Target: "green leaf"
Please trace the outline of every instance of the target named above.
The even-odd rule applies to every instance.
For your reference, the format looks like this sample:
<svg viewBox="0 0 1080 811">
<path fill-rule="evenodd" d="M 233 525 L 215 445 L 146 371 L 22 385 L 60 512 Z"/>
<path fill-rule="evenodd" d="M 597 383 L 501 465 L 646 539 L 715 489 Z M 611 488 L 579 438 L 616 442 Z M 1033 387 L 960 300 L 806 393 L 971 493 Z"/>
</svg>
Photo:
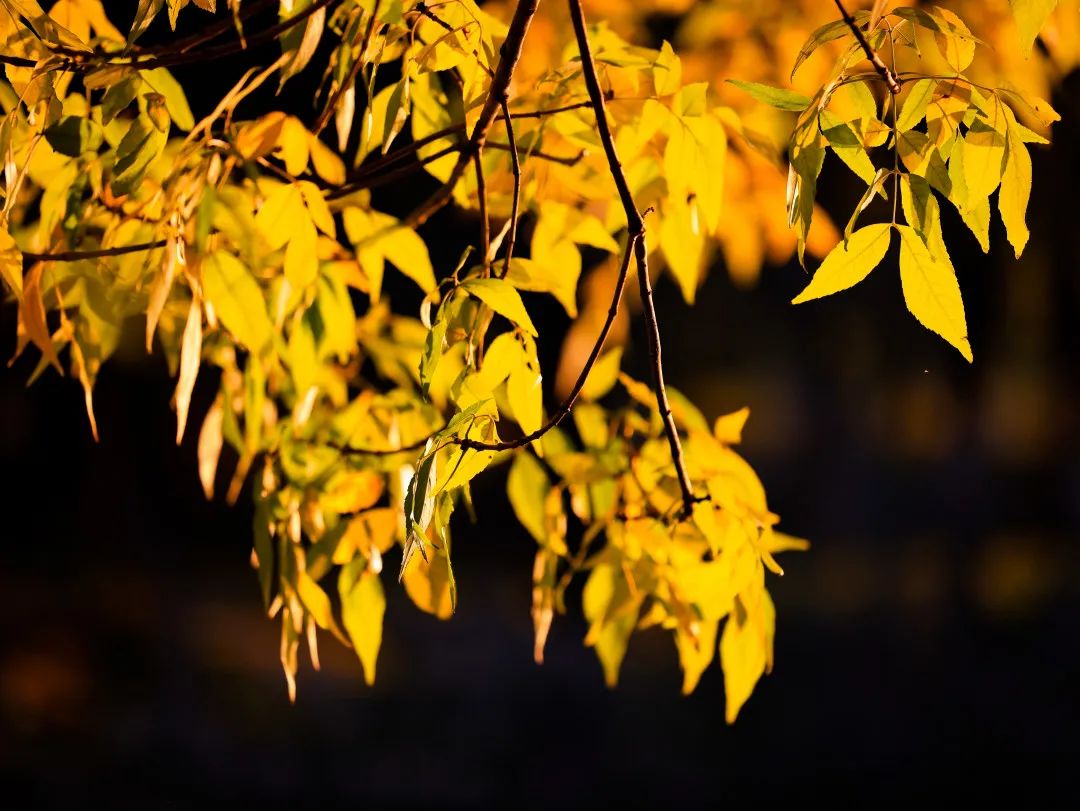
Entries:
<svg viewBox="0 0 1080 811">
<path fill-rule="evenodd" d="M 889 248 L 891 233 L 891 224 L 884 223 L 866 226 L 854 232 L 846 244 L 842 241 L 830 252 L 814 275 L 810 283 L 791 303 L 797 304 L 836 293 L 849 288 L 861 281 L 880 263 Z"/>
<path fill-rule="evenodd" d="M 507 280 L 494 278 L 471 279 L 462 284 L 462 288 L 489 306 L 495 311 L 523 329 L 534 337 L 538 334 L 524 306 L 518 291 Z"/>
<path fill-rule="evenodd" d="M 760 83 L 729 79 L 727 82 L 734 85 L 750 95 L 755 99 L 778 109 L 794 112 L 800 112 L 804 110 L 810 105 L 812 100 L 808 97 L 793 91 L 774 87 Z"/>
<path fill-rule="evenodd" d="M 974 359 L 969 342 L 962 298 L 956 276 L 948 257 L 935 257 L 916 231 L 909 226 L 899 225 L 898 230 L 901 238 L 900 261 L 900 274 L 905 301 L 909 310 L 923 326 L 939 335 L 956 348 L 970 362 Z"/>
<path fill-rule="evenodd" d="M 62 118 L 44 130 L 44 135 L 47 141 L 54 150 L 64 155 L 77 157 L 86 152 L 96 151 L 103 141 L 103 131 L 97 123 L 87 118 L 71 115 Z"/>
<path fill-rule="evenodd" d="M 217 251 L 205 259 L 202 269 L 204 290 L 218 317 L 224 325 L 242 345 L 258 355 L 270 344 L 273 334 L 273 326 L 268 315 L 262 290 L 252 274 L 237 258 L 224 251 Z"/>
<path fill-rule="evenodd" d="M 1058 4 L 1058 0 L 1008 0 L 1016 19 L 1022 52 L 1026 57 L 1030 56 L 1034 41 L 1050 15 Z"/>
<path fill-rule="evenodd" d="M 110 86 L 106 91 L 101 104 L 102 123 L 107 125 L 115 118 L 118 113 L 127 108 L 137 95 L 142 83 L 138 75 L 130 75 Z"/>
<path fill-rule="evenodd" d="M 168 137 L 145 116 L 139 116 L 133 122 L 116 150 L 117 159 L 114 167 L 111 188 L 115 195 L 120 196 L 130 193 L 139 184 L 150 164 L 160 155 Z"/>
<path fill-rule="evenodd" d="M 381 645 L 386 602 L 383 586 L 377 573 L 369 569 L 367 559 L 362 556 L 358 556 L 340 570 L 338 585 L 341 602 L 343 623 L 362 666 L 366 683 L 370 686 L 375 682 L 377 659 Z"/>
</svg>

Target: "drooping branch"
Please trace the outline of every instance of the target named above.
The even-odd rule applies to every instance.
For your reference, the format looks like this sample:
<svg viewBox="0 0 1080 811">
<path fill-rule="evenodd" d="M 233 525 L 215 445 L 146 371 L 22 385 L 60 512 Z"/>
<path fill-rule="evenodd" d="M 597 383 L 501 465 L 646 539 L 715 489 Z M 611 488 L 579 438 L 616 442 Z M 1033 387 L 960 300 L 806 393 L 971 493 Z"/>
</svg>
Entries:
<svg viewBox="0 0 1080 811">
<path fill-rule="evenodd" d="M 654 306 L 647 261 L 647 248 L 643 218 L 635 203 L 617 153 L 613 136 L 606 115 L 605 100 L 600 85 L 592 55 L 580 0 L 568 0 L 570 14 L 581 58 L 583 76 L 596 116 L 598 134 L 607 157 L 609 168 L 623 206 L 636 258 L 638 277 L 646 323 L 658 409 L 662 418 L 683 499 L 684 515 L 688 513 L 695 500 L 689 475 L 686 468 L 680 439 L 667 395 L 662 364 L 660 334 Z"/>
<path fill-rule="evenodd" d="M 521 448 L 542 437 L 569 415 L 590 373 L 601 353 L 618 313 L 632 257 L 640 235 L 628 235 L 628 241 L 622 256 L 614 290 L 605 321 L 573 387 L 558 408 L 540 428 L 531 433 L 515 439 L 497 442 L 485 442 L 468 438 L 459 439 L 455 442 L 465 449 L 502 451 Z"/>
<path fill-rule="evenodd" d="M 507 233 L 505 257 L 501 274 L 503 278 L 508 274 L 514 250 L 520 207 L 521 181 L 521 168 L 512 119 L 507 102 L 502 103 L 502 118 L 506 130 L 511 162 L 513 178 L 513 188 L 510 220 Z"/>
<path fill-rule="evenodd" d="M 894 72 L 881 58 L 871 45 L 855 19 L 847 10 L 841 0 L 834 0 L 844 22 L 848 25 L 867 58 L 884 81 L 890 92 L 894 95 L 901 93 L 901 85 Z"/>
</svg>

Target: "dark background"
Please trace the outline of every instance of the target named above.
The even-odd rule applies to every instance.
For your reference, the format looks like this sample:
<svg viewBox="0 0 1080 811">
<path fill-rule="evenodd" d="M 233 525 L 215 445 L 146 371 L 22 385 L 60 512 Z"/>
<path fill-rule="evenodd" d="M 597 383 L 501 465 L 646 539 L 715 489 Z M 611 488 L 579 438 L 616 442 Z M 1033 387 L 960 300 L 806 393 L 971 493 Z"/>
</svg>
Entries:
<svg viewBox="0 0 1080 811">
<path fill-rule="evenodd" d="M 606 691 L 577 610 L 555 622 L 544 667 L 532 664 L 529 609 L 532 543 L 508 510 L 501 470 L 474 483 L 480 525 L 459 527 L 454 559 L 462 603 L 449 623 L 419 613 L 392 584 L 378 684 L 365 688 L 354 655 L 326 639 L 321 674 L 302 657 L 298 704 L 290 706 L 277 660 L 278 626 L 262 616 L 250 556 L 250 506 L 205 502 L 196 475 L 194 432 L 176 449 L 169 377 L 162 356 L 141 353 L 142 323 L 131 323 L 122 351 L 101 373 L 95 396 L 102 442 L 91 442 L 78 383 L 49 373 L 28 390 L 29 357 L 0 373 L 0 462 L 5 473 L 0 571 L 0 778 L 5 797 L 70 808 L 97 796 L 118 807 L 245 799 L 266 806 L 372 800 L 386 806 L 465 806 L 498 800 L 533 805 L 713 803 L 731 799 L 937 798 L 943 786 L 960 797 L 1053 796 L 1074 767 L 1080 670 L 1076 537 L 1080 524 L 1080 463 L 1077 418 L 1077 136 L 1080 77 L 1073 75 L 1053 100 L 1064 115 L 1049 150 L 1036 150 L 1031 246 L 1017 264 L 997 222 L 989 258 L 951 215 L 946 232 L 963 289 L 976 361 L 973 367 L 905 312 L 894 262 L 844 296 L 793 309 L 787 303 L 806 281 L 797 266 L 767 269 L 755 290 L 736 290 L 721 267 L 711 272 L 695 307 L 688 310 L 666 277 L 656 288 L 670 381 L 712 416 L 749 404 L 753 411 L 742 450 L 759 472 L 786 530 L 814 540 L 810 553 L 785 555 L 786 578 L 769 582 L 779 609 L 775 673 L 763 680 L 733 728 L 723 724 L 723 678 L 715 664 L 692 697 L 682 698 L 674 645 L 660 630 L 634 635 L 618 690 Z M 197 114 L 206 112 L 244 61 L 178 69 Z M 543 332 L 549 381 L 566 317 L 534 296 L 528 301 Z M 826 166 L 825 203 L 842 221 L 858 193 L 835 165 Z M 427 226 L 446 264 L 457 258 L 463 222 L 449 212 Z M 379 198 L 382 208 L 401 211 L 426 190 L 422 180 Z M 300 77 L 279 102 L 306 117 L 313 89 Z M 16 313 L 0 308 L 0 356 L 12 355 Z M 197 385 L 192 424 L 207 408 L 217 382 L 205 372 Z M 644 347 L 635 340 L 629 362 L 641 364 Z"/>
</svg>

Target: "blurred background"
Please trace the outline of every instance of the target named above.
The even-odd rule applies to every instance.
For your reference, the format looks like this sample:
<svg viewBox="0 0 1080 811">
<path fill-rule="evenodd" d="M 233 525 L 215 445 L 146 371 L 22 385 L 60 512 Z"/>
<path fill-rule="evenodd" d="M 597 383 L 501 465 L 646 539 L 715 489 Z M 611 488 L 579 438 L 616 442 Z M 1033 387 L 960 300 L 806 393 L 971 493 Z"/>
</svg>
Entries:
<svg viewBox="0 0 1080 811">
<path fill-rule="evenodd" d="M 784 530 L 813 540 L 811 552 L 784 556 L 785 577 L 768 583 L 778 607 L 775 672 L 762 681 L 733 728 L 723 725 L 723 676 L 714 664 L 692 697 L 681 697 L 675 646 L 659 629 L 633 636 L 618 690 L 606 690 L 577 608 L 555 621 L 543 667 L 534 666 L 529 612 L 533 543 L 515 521 L 504 496 L 505 470 L 474 482 L 479 525 L 459 524 L 454 563 L 462 601 L 449 623 L 422 614 L 391 586 L 378 683 L 365 688 L 353 652 L 326 643 L 320 674 L 302 658 L 298 703 L 290 706 L 277 658 L 278 626 L 263 616 L 251 567 L 251 504 L 206 503 L 197 480 L 194 430 L 177 449 L 166 362 L 141 350 L 142 323 L 130 323 L 124 349 L 102 369 L 95 396 L 101 443 L 91 441 L 78 384 L 49 373 L 27 390 L 30 357 L 0 372 L 0 445 L 5 513 L 0 550 L 0 780 L 5 794 L 48 807 L 79 805 L 98 793 L 113 807 L 192 804 L 210 796 L 276 805 L 373 801 L 385 806 L 467 806 L 502 801 L 531 806 L 625 803 L 635 805 L 844 796 L 870 800 L 935 796 L 943 784 L 972 797 L 1054 795 L 1074 768 L 1080 717 L 1080 585 L 1076 573 L 1080 508 L 1078 263 L 1074 190 L 1079 173 L 1080 75 L 1073 73 L 1058 86 L 1053 147 L 1034 150 L 1033 241 L 1018 264 L 996 220 L 988 257 L 948 208 L 945 232 L 963 290 L 976 362 L 973 366 L 911 319 L 888 263 L 848 294 L 794 309 L 788 303 L 807 281 L 798 264 L 766 268 L 756 286 L 734 285 L 720 262 L 688 309 L 666 275 L 656 285 L 669 380 L 712 417 L 748 405 L 752 411 L 742 451 L 761 475 Z M 197 114 L 210 106 L 238 62 L 179 71 Z M 552 380 L 566 317 L 536 296 L 528 304 L 544 336 L 547 378 Z M 826 164 L 822 204 L 842 222 L 859 192 L 841 167 Z M 432 221 L 428 234 L 456 259 L 464 215 L 448 212 Z M 0 307 L 0 357 L 13 354 L 16 313 Z M 218 382 L 204 372 L 195 391 L 193 420 L 207 410 Z M 426 186 L 392 190 L 386 210 L 404 209 Z M 279 103 L 308 110 L 311 89 L 298 82 Z M 635 320 L 628 353 L 644 369 L 645 349 Z"/>
</svg>

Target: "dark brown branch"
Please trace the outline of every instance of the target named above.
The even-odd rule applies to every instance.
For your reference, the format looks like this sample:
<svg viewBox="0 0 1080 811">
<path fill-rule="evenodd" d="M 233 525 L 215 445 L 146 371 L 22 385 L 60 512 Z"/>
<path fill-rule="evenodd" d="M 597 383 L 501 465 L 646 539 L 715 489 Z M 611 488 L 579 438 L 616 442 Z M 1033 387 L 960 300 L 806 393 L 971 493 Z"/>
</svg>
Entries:
<svg viewBox="0 0 1080 811">
<path fill-rule="evenodd" d="M 23 258 L 31 262 L 42 261 L 72 262 L 91 259 L 111 257 L 152 250 L 164 247 L 168 244 L 168 240 L 163 239 L 149 242 L 117 247 L 88 250 L 78 250 L 42 253 L 22 252 Z"/>
<path fill-rule="evenodd" d="M 328 446 L 338 451 L 343 455 L 348 456 L 364 456 L 385 457 L 407 452 L 415 452 L 424 448 L 430 438 L 430 434 L 405 446 L 397 448 L 374 449 L 366 448 L 355 448 L 327 443 Z"/>
<path fill-rule="evenodd" d="M 843 20 L 851 30 L 867 58 L 886 84 L 890 92 L 894 95 L 901 93 L 901 85 L 892 69 L 884 62 L 870 44 L 854 17 L 849 13 L 840 0 L 834 0 Z"/>
<path fill-rule="evenodd" d="M 592 55 L 580 0 L 568 0 L 570 15 L 580 54 L 584 80 L 596 114 L 597 130 L 608 160 L 609 168 L 623 206 L 636 258 L 638 277 L 647 329 L 658 408 L 664 424 L 683 500 L 684 515 L 688 514 L 695 500 L 689 475 L 687 471 L 678 432 L 667 396 L 662 364 L 660 335 L 653 300 L 647 261 L 647 248 L 642 214 L 637 208 L 616 151 L 614 140 L 606 115 L 605 100 L 600 85 Z"/>
<path fill-rule="evenodd" d="M 508 115 L 511 119 L 541 118 L 563 112 L 592 107 L 592 101 L 584 101 L 576 103 L 570 104 L 558 107 L 531 111 L 507 113 L 505 111 L 500 117 L 500 121 Z"/>
<path fill-rule="evenodd" d="M 31 68 L 35 67 L 38 63 L 36 60 L 12 55 L 0 54 L 0 64 L 10 65 L 16 67 L 27 67 Z"/>
<path fill-rule="evenodd" d="M 604 346 L 618 313 L 632 256 L 640 236 L 628 235 L 628 241 L 624 251 L 610 305 L 605 321 L 572 389 L 551 417 L 537 430 L 520 438 L 493 443 L 484 442 L 467 438 L 456 440 L 463 449 L 504 451 L 523 447 L 540 438 L 557 425 L 569 414 Z"/>
<path fill-rule="evenodd" d="M 572 156 L 560 156 L 538 150 L 532 150 L 528 152 L 528 156 L 554 163 L 560 164 L 566 166 L 574 166 L 579 162 L 588 154 L 587 150 L 583 149 L 577 154 Z M 511 145 L 492 141 L 488 141 L 485 146 L 488 148 L 506 151 L 513 151 Z"/>
<path fill-rule="evenodd" d="M 512 121 L 512 117 L 508 109 L 508 104 L 504 101 L 501 106 L 511 160 L 513 179 L 513 188 L 511 213 L 506 240 L 506 250 L 501 275 L 503 279 L 508 274 L 515 244 L 520 207 L 521 181 L 521 168 Z"/>
</svg>

